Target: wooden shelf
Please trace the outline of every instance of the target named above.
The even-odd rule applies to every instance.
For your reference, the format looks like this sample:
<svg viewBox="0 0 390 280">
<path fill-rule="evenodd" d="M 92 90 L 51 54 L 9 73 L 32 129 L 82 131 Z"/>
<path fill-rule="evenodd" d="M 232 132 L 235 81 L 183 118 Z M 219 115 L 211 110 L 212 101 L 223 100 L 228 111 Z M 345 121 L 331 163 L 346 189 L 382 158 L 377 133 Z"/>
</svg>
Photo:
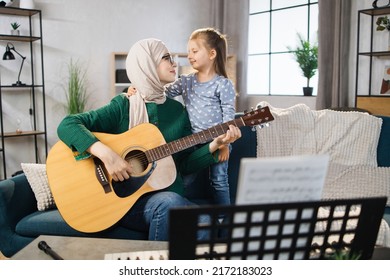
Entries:
<svg viewBox="0 0 390 280">
<path fill-rule="evenodd" d="M 10 41 L 27 42 L 31 42 L 36 41 L 41 39 L 40 37 L 32 36 L 9 35 L 5 34 L 0 34 L 0 40 L 5 41 Z"/>
<path fill-rule="evenodd" d="M 30 85 L 32 84 L 28 85 L 17 86 L 11 85 L 1 85 L 1 88 L 12 89 L 16 91 L 19 89 L 23 89 L 30 88 L 34 87 L 37 88 L 43 87 L 43 85 Z"/>
<path fill-rule="evenodd" d="M 40 12 L 39 10 L 25 9 L 10 7 L 0 7 L 0 14 L 8 15 L 23 16 L 31 16 L 36 14 Z"/>
<path fill-rule="evenodd" d="M 364 96 L 359 95 L 358 97 L 357 95 L 357 102 L 356 107 L 368 110 L 371 114 L 376 115 L 390 116 L 390 96 L 380 96 L 376 95 Z"/>
<path fill-rule="evenodd" d="M 364 14 L 375 16 L 379 15 L 383 15 L 390 14 L 390 7 L 384 7 L 386 8 L 381 8 L 371 9 L 361 10 L 360 12 Z"/>
<path fill-rule="evenodd" d="M 16 132 L 5 132 L 3 136 L 4 138 L 13 137 L 28 136 L 41 135 L 46 133 L 42 131 L 25 131 L 19 132 L 19 133 L 15 131 Z M 1 138 L 1 134 L 0 136 Z"/>
</svg>

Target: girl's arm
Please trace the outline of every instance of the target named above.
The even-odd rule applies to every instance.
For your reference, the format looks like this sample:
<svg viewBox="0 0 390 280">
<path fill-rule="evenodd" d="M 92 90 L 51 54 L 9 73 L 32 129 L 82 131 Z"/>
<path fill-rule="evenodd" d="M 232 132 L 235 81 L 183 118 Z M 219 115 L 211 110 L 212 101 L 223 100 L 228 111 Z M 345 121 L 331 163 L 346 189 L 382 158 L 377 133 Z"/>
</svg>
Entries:
<svg viewBox="0 0 390 280">
<path fill-rule="evenodd" d="M 223 122 L 226 122 L 231 120 L 234 119 L 235 115 L 235 107 L 236 93 L 234 89 L 234 87 L 232 83 L 229 79 L 223 79 L 219 84 L 218 88 L 219 94 L 222 113 L 223 118 Z"/>
<path fill-rule="evenodd" d="M 173 98 L 179 96 L 180 96 L 184 93 L 183 92 L 182 78 L 185 78 L 181 76 L 179 78 L 172 83 L 166 85 L 164 93 L 168 96 L 166 97 Z"/>
<path fill-rule="evenodd" d="M 174 82 L 167 85 L 166 84 L 164 92 L 168 98 L 174 98 L 178 96 L 181 96 L 183 92 L 182 87 L 181 79 L 179 78 Z M 130 86 L 127 91 L 127 96 L 131 96 L 136 94 L 137 91 L 135 87 Z"/>
</svg>

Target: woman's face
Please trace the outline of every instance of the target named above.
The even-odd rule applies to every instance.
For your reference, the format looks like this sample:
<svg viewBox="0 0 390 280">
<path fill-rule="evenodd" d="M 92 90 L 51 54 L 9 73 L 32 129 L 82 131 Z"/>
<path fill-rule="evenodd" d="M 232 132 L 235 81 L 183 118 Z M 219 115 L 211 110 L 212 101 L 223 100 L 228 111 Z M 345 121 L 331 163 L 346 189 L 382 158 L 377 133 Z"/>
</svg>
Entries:
<svg viewBox="0 0 390 280">
<path fill-rule="evenodd" d="M 177 66 L 172 57 L 169 53 L 166 53 L 162 58 L 158 66 L 157 67 L 157 73 L 160 80 L 163 85 L 175 81 L 176 77 L 176 71 L 175 69 Z"/>
</svg>

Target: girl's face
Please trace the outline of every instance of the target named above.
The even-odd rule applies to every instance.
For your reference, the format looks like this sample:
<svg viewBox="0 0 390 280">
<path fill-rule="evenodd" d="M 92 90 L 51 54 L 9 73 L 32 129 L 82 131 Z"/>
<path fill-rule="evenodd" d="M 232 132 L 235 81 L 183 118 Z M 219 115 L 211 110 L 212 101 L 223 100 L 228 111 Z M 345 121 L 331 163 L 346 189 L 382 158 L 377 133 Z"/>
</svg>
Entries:
<svg viewBox="0 0 390 280">
<path fill-rule="evenodd" d="M 176 69 L 175 71 L 176 66 L 177 66 L 172 57 L 169 53 L 166 53 L 162 58 L 158 66 L 157 67 L 157 73 L 161 83 L 164 85 L 171 82 L 175 81 L 176 77 Z"/>
<path fill-rule="evenodd" d="M 208 67 L 213 64 L 216 56 L 216 52 L 214 49 L 208 50 L 203 39 L 193 39 L 188 42 L 188 59 L 192 67 L 197 70 L 200 70 L 201 68 Z"/>
</svg>

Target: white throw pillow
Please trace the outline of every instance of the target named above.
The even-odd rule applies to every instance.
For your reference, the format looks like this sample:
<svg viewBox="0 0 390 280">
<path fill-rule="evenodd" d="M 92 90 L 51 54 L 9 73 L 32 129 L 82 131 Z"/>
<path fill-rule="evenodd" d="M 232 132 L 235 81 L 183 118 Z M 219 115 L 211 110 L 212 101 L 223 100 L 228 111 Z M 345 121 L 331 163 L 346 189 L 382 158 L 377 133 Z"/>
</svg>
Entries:
<svg viewBox="0 0 390 280">
<path fill-rule="evenodd" d="M 26 163 L 21 163 L 22 169 L 34 193 L 35 197 L 37 201 L 37 207 L 39 211 L 43 211 L 55 207 L 55 202 L 49 187 L 47 175 L 46 170 L 46 164 Z"/>
<path fill-rule="evenodd" d="M 346 112 L 326 110 L 313 111 L 315 117 L 316 153 L 323 154 L 325 153 L 330 155 L 332 163 L 348 165 L 362 165 L 366 166 L 377 167 L 377 148 L 381 131 L 382 119 L 362 112 Z"/>
</svg>

